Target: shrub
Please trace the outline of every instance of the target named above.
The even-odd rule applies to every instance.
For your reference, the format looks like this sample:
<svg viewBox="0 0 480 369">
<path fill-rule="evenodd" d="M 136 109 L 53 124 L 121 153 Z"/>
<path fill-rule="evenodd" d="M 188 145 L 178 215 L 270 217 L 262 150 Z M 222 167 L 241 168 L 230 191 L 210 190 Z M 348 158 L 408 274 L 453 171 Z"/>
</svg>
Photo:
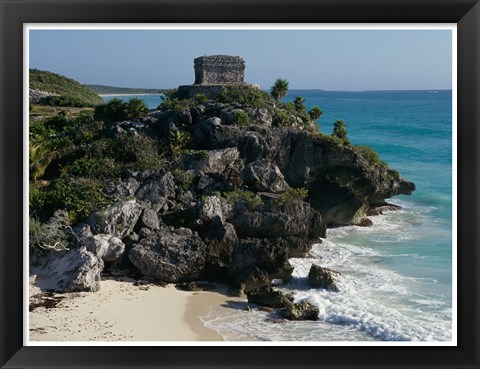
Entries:
<svg viewBox="0 0 480 369">
<path fill-rule="evenodd" d="M 55 155 L 55 152 L 49 151 L 45 145 L 39 143 L 37 144 L 29 143 L 29 171 L 30 179 L 35 181 L 39 178 L 43 176 L 47 168 L 50 164 Z"/>
<path fill-rule="evenodd" d="M 88 177 L 102 179 L 102 180 L 114 178 L 120 175 L 120 166 L 112 158 L 106 157 L 91 157 L 87 156 L 79 159 L 71 163 L 64 167 L 63 172 L 64 174 L 68 174 L 70 176 L 79 177 L 86 176 Z"/>
<path fill-rule="evenodd" d="M 308 189 L 302 187 L 300 188 L 290 188 L 284 192 L 280 194 L 280 198 L 274 200 L 273 202 L 273 206 L 275 207 L 282 206 L 286 203 L 291 202 L 299 202 L 303 201 L 307 198 L 308 194 Z"/>
<path fill-rule="evenodd" d="M 239 125 L 243 126 L 247 126 L 252 124 L 252 122 L 249 116 L 245 111 L 240 110 L 236 109 L 238 110 L 234 110 L 234 112 L 233 123 Z"/>
<path fill-rule="evenodd" d="M 96 120 L 101 120 L 107 123 L 111 123 L 121 121 L 127 119 L 126 107 L 126 103 L 120 99 L 115 98 L 106 103 L 106 104 L 95 107 L 95 111 L 94 116 Z"/>
<path fill-rule="evenodd" d="M 217 99 L 219 102 L 223 103 L 238 104 L 246 107 L 255 108 L 263 108 L 271 105 L 272 101 L 269 95 L 263 91 L 246 84 L 239 84 L 237 85 L 228 86 L 221 91 Z"/>
<path fill-rule="evenodd" d="M 193 107 L 199 104 L 204 103 L 206 96 L 202 94 L 198 94 L 194 99 L 183 96 L 176 90 L 171 90 L 166 92 L 165 92 L 161 102 L 157 109 L 164 110 L 172 110 L 176 113 L 179 113 L 183 111 L 188 110 Z"/>
<path fill-rule="evenodd" d="M 78 178 L 65 176 L 62 176 L 51 181 L 48 187 L 46 195 L 45 204 L 51 209 L 64 209 L 68 211 L 74 220 L 81 220 L 87 217 L 92 212 L 101 208 L 108 203 L 102 182 L 96 179 L 82 177 Z"/>
<path fill-rule="evenodd" d="M 245 190 L 240 188 L 236 188 L 232 191 L 223 193 L 223 197 L 229 204 L 234 205 L 238 202 L 244 202 L 251 211 L 261 206 L 263 206 L 263 202 L 260 197 L 256 194 L 250 191 Z"/>
<path fill-rule="evenodd" d="M 89 107 L 94 105 L 86 102 L 81 99 L 68 96 L 50 96 L 43 98 L 40 103 L 43 105 L 63 107 Z"/>
<path fill-rule="evenodd" d="M 176 130 L 170 135 L 169 140 L 169 147 L 171 155 L 175 159 L 179 159 L 180 155 L 184 153 L 186 148 L 190 141 L 190 133 L 178 130 Z"/>
<path fill-rule="evenodd" d="M 284 126 L 282 127 L 291 126 L 295 121 L 294 116 L 290 113 L 284 110 L 280 109 L 276 109 L 275 112 L 273 119 L 273 124 L 279 126 Z"/>
<path fill-rule="evenodd" d="M 388 165 L 385 161 L 381 160 L 378 153 L 371 147 L 363 145 L 359 145 L 361 146 L 355 146 L 355 150 L 362 156 L 371 164 L 376 164 L 384 166 Z"/>
<path fill-rule="evenodd" d="M 126 117 L 129 119 L 134 119 L 139 117 L 144 116 L 148 113 L 148 108 L 143 100 L 140 99 L 136 97 L 132 97 L 134 98 L 129 99 L 125 106 Z"/>
<path fill-rule="evenodd" d="M 194 101 L 196 105 L 200 105 L 204 104 L 209 101 L 209 99 L 205 94 L 201 93 L 199 93 L 194 97 Z"/>
<path fill-rule="evenodd" d="M 68 214 L 65 210 L 57 210 L 51 218 L 47 222 L 43 224 L 35 218 L 29 218 L 29 244 L 32 251 L 44 252 L 50 250 L 54 250 L 58 251 L 63 250 L 68 250 L 71 243 L 76 237 L 70 225 Z"/>
</svg>

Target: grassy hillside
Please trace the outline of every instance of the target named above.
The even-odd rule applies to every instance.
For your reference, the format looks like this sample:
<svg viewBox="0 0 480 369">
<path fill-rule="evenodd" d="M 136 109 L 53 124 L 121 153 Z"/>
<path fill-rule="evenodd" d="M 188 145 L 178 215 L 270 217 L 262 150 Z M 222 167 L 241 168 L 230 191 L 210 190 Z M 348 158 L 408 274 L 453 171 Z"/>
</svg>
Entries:
<svg viewBox="0 0 480 369">
<path fill-rule="evenodd" d="M 85 85 L 94 91 L 99 94 L 106 94 L 104 95 L 113 94 L 158 94 L 162 93 L 167 90 L 161 89 L 157 89 L 135 88 L 131 88 L 119 87 L 99 85 Z"/>
<path fill-rule="evenodd" d="M 46 71 L 42 71 L 37 69 L 30 69 L 30 89 L 39 90 L 60 95 L 60 97 L 54 98 L 50 105 L 62 105 L 69 106 L 69 101 L 72 101 L 78 104 L 72 106 L 93 106 L 105 103 L 93 90 L 81 84 L 74 80 L 61 75 Z"/>
</svg>

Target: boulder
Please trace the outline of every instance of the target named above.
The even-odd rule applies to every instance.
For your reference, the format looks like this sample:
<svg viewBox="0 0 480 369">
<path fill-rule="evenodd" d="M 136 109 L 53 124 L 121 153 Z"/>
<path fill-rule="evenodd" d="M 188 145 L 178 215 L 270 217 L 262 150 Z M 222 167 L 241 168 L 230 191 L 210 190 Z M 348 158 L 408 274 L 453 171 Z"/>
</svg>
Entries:
<svg viewBox="0 0 480 369">
<path fill-rule="evenodd" d="M 252 123 L 257 124 L 259 124 L 267 126 L 271 126 L 273 121 L 273 116 L 271 112 L 268 109 L 264 108 L 260 108 L 258 109 L 254 109 L 250 116 Z"/>
<path fill-rule="evenodd" d="M 86 223 L 82 222 L 77 224 L 72 229 L 77 239 L 79 245 L 86 245 L 86 244 L 93 236 L 93 232 L 92 234 L 91 227 Z"/>
<path fill-rule="evenodd" d="M 156 203 L 164 201 L 164 198 L 175 198 L 175 184 L 173 175 L 169 172 L 164 171 L 162 170 L 158 175 L 153 178 L 149 179 L 143 184 L 140 187 L 137 191 L 135 195 L 138 199 L 143 200 L 147 200 L 152 203 Z"/>
<path fill-rule="evenodd" d="M 236 274 L 232 275 L 231 273 L 229 282 L 230 286 L 227 292 L 231 295 L 243 298 L 247 297 L 247 293 L 250 291 L 263 288 L 270 285 L 272 278 L 263 270 L 254 265 L 250 265 L 241 270 Z"/>
<path fill-rule="evenodd" d="M 232 211 L 232 206 L 228 204 L 223 202 L 218 196 L 208 196 L 203 198 L 198 204 L 196 208 L 196 213 L 198 218 L 204 222 L 210 223 L 214 218 L 218 217 L 222 221 L 220 222 L 225 222 L 227 218 L 231 215 Z"/>
<path fill-rule="evenodd" d="M 246 184 L 258 191 L 261 191 L 275 193 L 280 193 L 285 191 L 290 188 L 279 168 L 275 165 L 264 159 L 259 159 L 246 165 L 241 174 L 241 177 Z"/>
<path fill-rule="evenodd" d="M 224 222 L 218 217 L 213 219 L 205 236 L 205 241 L 207 244 L 208 255 L 210 261 L 214 260 L 222 266 L 226 267 L 231 263 L 234 246 L 238 240 L 235 230 L 232 224 Z"/>
<path fill-rule="evenodd" d="M 111 262 L 120 259 L 123 254 L 125 250 L 125 244 L 118 238 L 110 235 L 102 234 L 97 234 L 90 238 L 86 244 L 86 249 L 99 257 L 105 262 Z"/>
<path fill-rule="evenodd" d="M 317 287 L 336 292 L 338 292 L 338 288 L 335 281 L 335 275 L 340 275 L 340 273 L 331 270 L 327 268 L 323 268 L 320 266 L 312 263 L 308 276 L 308 280 L 309 284 L 313 287 Z"/>
<path fill-rule="evenodd" d="M 125 199 L 129 197 L 133 196 L 140 186 L 140 182 L 134 178 L 130 177 L 124 181 L 122 181 L 116 185 L 114 194 L 120 198 L 124 198 Z"/>
<path fill-rule="evenodd" d="M 206 252 L 206 247 L 200 238 L 189 229 L 185 228 L 173 229 L 163 228 L 142 241 L 138 244 L 134 245 L 129 254 L 130 261 L 140 270 L 143 275 L 157 278 L 165 282 L 174 283 L 194 280 L 198 279 L 205 266 Z"/>
<path fill-rule="evenodd" d="M 280 315 L 286 319 L 291 320 L 318 320 L 319 309 L 314 305 L 306 301 L 303 301 L 295 304 L 290 304 L 286 307 L 280 311 Z"/>
<path fill-rule="evenodd" d="M 151 209 L 145 209 L 142 214 L 141 219 L 141 226 L 147 228 L 151 230 L 156 230 L 160 229 L 160 221 L 156 211 Z"/>
<path fill-rule="evenodd" d="M 183 166 L 187 169 L 195 169 L 200 171 L 204 173 L 223 173 L 225 170 L 233 165 L 239 157 L 239 153 L 238 149 L 233 147 L 219 150 L 209 150 L 205 157 L 200 159 L 189 156 L 184 159 Z"/>
<path fill-rule="evenodd" d="M 55 251 L 51 250 L 45 255 L 35 261 L 35 265 L 31 265 L 30 270 L 30 274 L 36 274 L 36 285 L 45 291 L 66 292 L 72 292 L 83 291 L 92 292 L 100 290 L 101 271 L 103 270 L 104 264 L 101 258 L 86 250 L 85 246 L 66 251 Z"/>
<path fill-rule="evenodd" d="M 247 238 L 251 237 L 262 238 L 267 238 L 272 242 L 279 239 L 281 244 L 288 247 L 290 251 L 290 257 L 303 256 L 308 252 L 313 244 L 320 242 L 320 237 L 325 237 L 326 231 L 326 227 L 319 213 L 312 208 L 305 202 L 288 202 L 282 205 L 275 206 L 274 199 L 270 199 L 263 195 L 262 199 L 265 205 L 252 211 L 248 207 L 236 205 L 234 215 L 229 221 L 234 225 L 237 234 L 239 238 Z"/>
<path fill-rule="evenodd" d="M 107 234 L 121 239 L 131 232 L 132 232 L 139 218 L 143 208 L 134 200 L 130 200 L 128 201 L 120 201 L 108 206 L 105 210 L 92 213 L 87 220 L 87 222 L 91 227 L 95 234 Z"/>
<path fill-rule="evenodd" d="M 263 279 L 267 279 L 268 282 L 274 279 L 279 279 L 288 280 L 293 272 L 293 268 L 288 261 L 288 253 L 287 249 L 265 239 L 256 238 L 240 239 L 234 246 L 232 257 L 232 261 L 229 267 L 229 273 L 231 281 L 236 284 L 247 283 L 253 279 L 256 285 L 255 279 L 261 279 L 263 284 Z M 259 276 L 262 272 L 268 277 L 266 278 Z M 259 288 L 257 287 L 252 286 L 252 288 Z"/>
<path fill-rule="evenodd" d="M 274 290 L 271 286 L 264 286 L 264 287 L 247 292 L 248 302 L 256 304 L 262 306 L 266 306 L 274 308 L 280 308 L 287 307 L 290 303 L 288 297 L 284 295 L 281 291 Z"/>
</svg>

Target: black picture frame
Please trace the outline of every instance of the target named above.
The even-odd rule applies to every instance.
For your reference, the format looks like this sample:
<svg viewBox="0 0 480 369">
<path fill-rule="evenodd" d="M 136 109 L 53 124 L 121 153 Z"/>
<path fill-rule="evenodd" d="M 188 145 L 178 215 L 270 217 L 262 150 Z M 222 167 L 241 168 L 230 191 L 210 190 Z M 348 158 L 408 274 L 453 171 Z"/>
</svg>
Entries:
<svg viewBox="0 0 480 369">
<path fill-rule="evenodd" d="M 4 368 L 260 368 L 479 368 L 479 225 L 479 212 L 480 36 L 480 0 L 326 0 L 273 1 L 179 0 L 151 0 L 125 1 L 93 0 L 69 1 L 47 0 L 0 0 L 1 31 L 0 144 L 1 155 L 0 170 L 0 294 L 0 366 Z M 170 23 L 456 23 L 458 35 L 458 290 L 458 346 L 454 347 L 316 347 L 258 347 L 254 346 L 226 347 L 23 347 L 22 239 L 23 219 L 22 165 L 24 152 L 22 148 L 23 64 L 23 23 Z"/>
</svg>

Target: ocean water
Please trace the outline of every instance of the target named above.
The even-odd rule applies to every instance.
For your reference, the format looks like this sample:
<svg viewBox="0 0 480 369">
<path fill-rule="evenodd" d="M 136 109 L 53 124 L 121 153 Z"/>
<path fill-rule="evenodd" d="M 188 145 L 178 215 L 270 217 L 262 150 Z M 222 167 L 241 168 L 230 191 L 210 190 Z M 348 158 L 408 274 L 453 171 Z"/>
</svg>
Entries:
<svg viewBox="0 0 480 369">
<path fill-rule="evenodd" d="M 416 183 L 416 191 L 410 196 L 397 196 L 387 201 L 402 206 L 402 210 L 389 212 L 371 218 L 373 227 L 349 226 L 329 229 L 323 242 L 312 247 L 311 258 L 290 260 L 295 269 L 292 282 L 278 287 L 294 294 L 296 301 L 306 300 L 320 307 L 319 320 L 315 322 L 289 322 L 276 320 L 274 315 L 253 309 L 244 311 L 245 303 L 231 303 L 228 310 L 213 307 L 203 319 L 205 325 L 218 331 L 228 341 L 451 341 L 453 337 L 452 314 L 452 91 L 401 91 L 333 92 L 314 90 L 290 91 L 284 101 L 292 101 L 297 96 L 305 97 L 307 109 L 314 105 L 319 106 L 324 113 L 319 122 L 321 132 L 331 133 L 336 118 L 346 121 L 349 139 L 353 144 L 372 146 L 389 165 L 398 170 L 403 177 Z M 312 262 L 342 273 L 338 278 L 339 293 L 312 288 L 305 282 Z M 158 106 L 159 96 L 141 96 L 151 108 Z"/>
</svg>

